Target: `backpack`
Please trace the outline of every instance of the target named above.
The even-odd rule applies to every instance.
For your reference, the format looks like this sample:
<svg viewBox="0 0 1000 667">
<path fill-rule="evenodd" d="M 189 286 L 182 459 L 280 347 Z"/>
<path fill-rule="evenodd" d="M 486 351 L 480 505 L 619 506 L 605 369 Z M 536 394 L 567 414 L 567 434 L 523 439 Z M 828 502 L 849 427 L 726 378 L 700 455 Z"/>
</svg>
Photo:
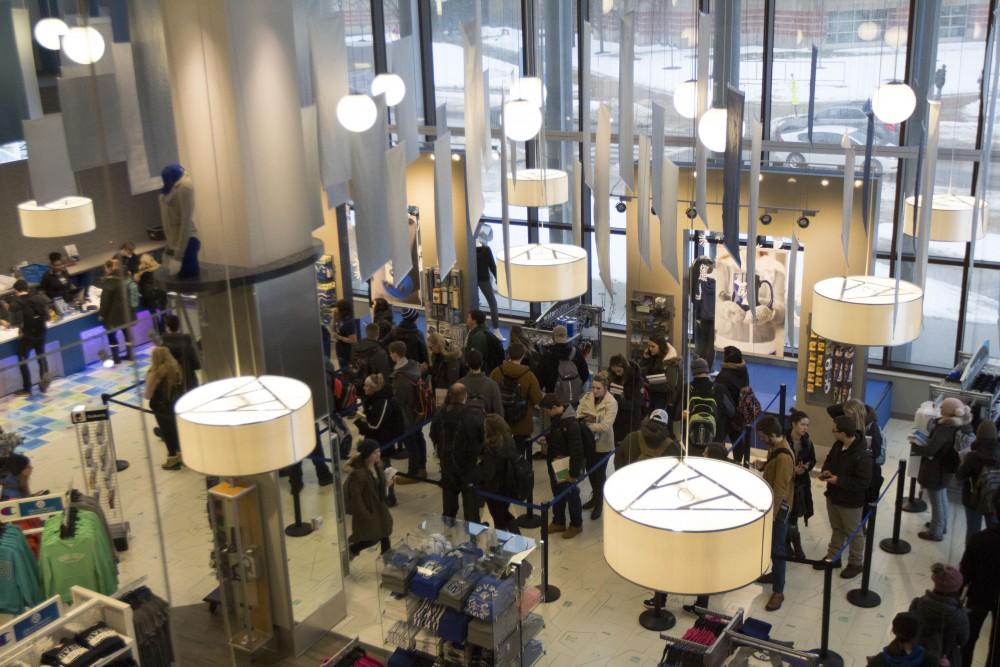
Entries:
<svg viewBox="0 0 1000 667">
<path fill-rule="evenodd" d="M 500 386 L 501 403 L 503 407 L 504 419 L 509 424 L 516 424 L 521 422 L 527 413 L 528 409 L 528 403 L 522 391 L 519 378 L 510 377 L 501 372 L 503 377 Z"/>
<path fill-rule="evenodd" d="M 505 356 L 505 352 L 502 343 L 493 333 L 483 331 L 487 341 L 487 350 L 484 357 L 483 372 L 488 375 L 492 370 L 498 367 L 503 363 Z"/>
<path fill-rule="evenodd" d="M 742 421 L 744 427 L 752 425 L 762 412 L 761 405 L 752 388 L 747 386 L 740 389 L 737 407 L 737 413 Z"/>
<path fill-rule="evenodd" d="M 40 298 L 36 296 L 20 297 L 21 312 L 22 318 L 21 329 L 24 335 L 28 337 L 40 337 L 45 334 L 48 317 L 48 307 L 42 304 Z"/>
<path fill-rule="evenodd" d="M 976 439 L 975 433 L 971 430 L 963 427 L 956 430 L 953 441 L 953 447 L 954 451 L 958 456 L 961 461 L 971 450 L 972 446 Z M 946 456 L 945 461 L 954 460 L 954 456 Z M 958 461 L 955 461 L 957 469 Z"/>
<path fill-rule="evenodd" d="M 995 462 L 983 466 L 972 483 L 972 502 L 976 511 L 987 516 L 993 516 L 995 512 L 994 507 L 994 500 L 1000 488 L 1000 467 Z"/>
<path fill-rule="evenodd" d="M 701 451 L 695 453 L 703 452 L 705 447 L 714 440 L 716 431 L 715 415 L 716 403 L 713 398 L 692 396 L 689 402 L 688 433 L 689 445 Z"/>
<path fill-rule="evenodd" d="M 583 384 L 579 374 L 579 370 L 573 360 L 576 354 L 575 348 L 573 348 L 568 359 L 559 360 L 557 367 L 557 380 L 555 385 L 554 392 L 559 399 L 564 405 L 569 404 L 575 405 L 579 400 L 582 395 Z"/>
<path fill-rule="evenodd" d="M 529 452 L 527 456 L 522 455 L 517 458 L 512 465 L 513 473 L 513 497 L 518 500 L 522 501 L 526 501 L 531 497 L 534 485 L 533 462 Z"/>
<path fill-rule="evenodd" d="M 126 283 L 127 292 L 129 305 L 131 309 L 135 310 L 140 305 L 140 294 L 138 286 L 134 280 L 129 279 Z"/>
<path fill-rule="evenodd" d="M 485 405 L 485 399 L 480 393 L 469 390 L 467 394 L 466 405 L 475 407 L 482 411 L 485 415 L 486 412 Z"/>
</svg>

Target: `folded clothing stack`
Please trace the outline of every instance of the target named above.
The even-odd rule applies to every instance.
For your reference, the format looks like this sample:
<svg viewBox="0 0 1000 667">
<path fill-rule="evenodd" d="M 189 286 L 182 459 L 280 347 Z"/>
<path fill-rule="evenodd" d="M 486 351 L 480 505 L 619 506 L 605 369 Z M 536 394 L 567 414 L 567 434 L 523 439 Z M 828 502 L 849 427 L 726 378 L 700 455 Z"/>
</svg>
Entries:
<svg viewBox="0 0 1000 667">
<path fill-rule="evenodd" d="M 442 640 L 433 633 L 427 630 L 422 628 L 416 634 L 413 641 L 413 646 L 414 650 L 436 658 L 440 656 L 441 650 Z"/>
<path fill-rule="evenodd" d="M 541 631 L 545 627 L 544 620 L 539 614 L 531 613 L 522 621 L 521 630 L 522 643 L 535 638 Z"/>
<path fill-rule="evenodd" d="M 417 596 L 429 600 L 435 600 L 444 585 L 461 566 L 461 561 L 457 556 L 445 555 L 432 555 L 426 557 L 419 562 L 410 581 L 410 591 Z"/>
<path fill-rule="evenodd" d="M 463 645 L 457 645 L 449 641 L 445 641 L 442 646 L 441 658 L 446 665 L 458 664 L 463 665 L 467 664 L 470 658 L 471 651 Z"/>
<path fill-rule="evenodd" d="M 384 566 L 381 577 L 382 586 L 394 593 L 403 594 L 407 592 L 409 583 L 420 558 L 420 554 L 405 544 L 387 552 L 381 556 Z"/>
<path fill-rule="evenodd" d="M 387 667 L 416 667 L 427 664 L 434 664 L 428 662 L 422 657 L 413 652 L 401 648 L 397 648 L 388 659 Z"/>
<path fill-rule="evenodd" d="M 387 645 L 409 646 L 411 637 L 413 633 L 408 623 L 404 621 L 397 621 L 392 626 L 385 639 Z"/>
<path fill-rule="evenodd" d="M 445 611 L 444 607 L 433 602 L 424 599 L 411 617 L 411 624 L 418 627 L 426 629 L 436 635 L 441 617 Z"/>
<path fill-rule="evenodd" d="M 522 651 L 521 662 L 522 667 L 529 667 L 539 660 L 544 652 L 542 642 L 536 639 L 534 639 L 527 642 L 524 646 Z"/>
<path fill-rule="evenodd" d="M 444 612 L 441 617 L 438 628 L 438 635 L 444 639 L 456 643 L 464 643 L 467 636 L 469 621 L 469 617 L 460 611 L 448 608 Z"/>
<path fill-rule="evenodd" d="M 493 576 L 485 576 L 477 582 L 465 604 L 464 611 L 474 618 L 483 621 L 491 621 L 504 611 L 514 602 L 515 594 L 515 587 L 513 579 L 499 579 Z"/>
<path fill-rule="evenodd" d="M 542 593 L 540 588 L 536 586 L 531 586 L 523 588 L 520 604 L 520 612 L 522 618 L 526 617 L 542 600 Z"/>
<path fill-rule="evenodd" d="M 482 578 L 483 574 L 474 563 L 464 566 L 452 575 L 441 589 L 437 599 L 439 603 L 456 610 L 462 610 L 466 600 L 477 582 Z"/>
<path fill-rule="evenodd" d="M 386 597 L 383 607 L 383 616 L 388 620 L 408 622 L 410 618 L 419 606 L 420 602 L 411 596 L 393 594 Z"/>
<path fill-rule="evenodd" d="M 468 643 L 485 648 L 496 648 L 501 642 L 512 634 L 516 628 L 518 618 L 516 606 L 510 605 L 492 621 L 471 620 L 468 625 Z"/>
</svg>

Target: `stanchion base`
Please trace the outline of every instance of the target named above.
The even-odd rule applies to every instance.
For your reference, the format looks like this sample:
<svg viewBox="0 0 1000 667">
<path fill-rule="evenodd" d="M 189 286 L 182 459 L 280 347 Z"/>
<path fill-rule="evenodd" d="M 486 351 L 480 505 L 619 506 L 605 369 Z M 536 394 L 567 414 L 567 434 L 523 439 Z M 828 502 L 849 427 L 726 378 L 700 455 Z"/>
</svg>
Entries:
<svg viewBox="0 0 1000 667">
<path fill-rule="evenodd" d="M 849 603 L 860 608 L 873 608 L 879 606 L 881 602 L 881 596 L 870 590 L 866 591 L 860 588 L 848 591 L 846 597 Z"/>
<path fill-rule="evenodd" d="M 906 541 L 901 539 L 895 541 L 891 538 L 887 538 L 882 540 L 881 540 L 879 545 L 882 550 L 888 553 L 896 555 L 900 555 L 910 553 L 912 546 Z"/>
<path fill-rule="evenodd" d="M 561 596 L 561 592 L 559 588 L 555 586 L 550 584 L 545 589 L 543 597 L 543 603 L 551 603 L 557 601 Z"/>
<path fill-rule="evenodd" d="M 518 527 L 528 529 L 535 529 L 539 528 L 544 524 L 540 514 L 526 514 L 516 519 Z"/>
<path fill-rule="evenodd" d="M 833 651 L 828 649 L 827 652 L 827 657 L 819 659 L 816 664 L 819 667 L 844 667 L 844 660 L 840 655 Z M 819 656 L 821 649 L 814 649 L 808 652 Z"/>
<path fill-rule="evenodd" d="M 652 631 L 660 632 L 668 630 L 674 627 L 676 623 L 676 618 L 672 613 L 663 609 L 650 609 L 641 613 L 639 617 L 639 624 L 645 629 Z"/>
<path fill-rule="evenodd" d="M 290 537 L 303 537 L 313 533 L 313 526 L 309 523 L 304 522 L 302 523 L 288 525 L 285 529 L 285 534 Z"/>
<path fill-rule="evenodd" d="M 126 460 L 116 459 L 116 472 L 122 472 L 130 467 L 130 463 Z"/>
<path fill-rule="evenodd" d="M 918 498 L 911 501 L 905 501 L 901 507 L 902 511 L 910 513 L 918 513 L 926 511 L 928 506 L 926 502 Z"/>
</svg>

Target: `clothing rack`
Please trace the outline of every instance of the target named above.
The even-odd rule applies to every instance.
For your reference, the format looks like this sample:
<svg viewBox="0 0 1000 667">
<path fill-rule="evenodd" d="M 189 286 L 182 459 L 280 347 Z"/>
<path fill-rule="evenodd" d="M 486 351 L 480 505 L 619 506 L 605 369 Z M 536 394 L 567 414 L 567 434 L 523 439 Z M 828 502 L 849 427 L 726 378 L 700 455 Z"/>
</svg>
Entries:
<svg viewBox="0 0 1000 667">
<path fill-rule="evenodd" d="M 663 633 L 659 636 L 669 645 L 677 646 L 687 652 L 702 656 L 702 666 L 707 667 L 719 667 L 731 653 L 731 634 L 734 628 L 742 625 L 744 618 L 744 611 L 741 607 L 732 615 L 715 612 L 697 607 L 696 611 L 700 617 L 711 616 L 726 621 L 726 625 L 711 645 L 706 645 L 686 640 Z"/>
<path fill-rule="evenodd" d="M 795 664 L 810 667 L 819 664 L 820 659 L 817 654 L 797 650 L 779 643 L 771 642 L 744 635 L 730 628 L 726 633 L 730 643 L 755 649 L 779 655 L 784 659 L 790 660 Z"/>
<path fill-rule="evenodd" d="M 42 495 L 0 502 L 0 525 L 32 518 L 44 519 L 50 516 L 61 513 L 69 506 L 66 500 L 67 494 L 46 494 Z M 23 530 L 24 534 L 29 535 L 43 532 L 41 527 Z"/>
<path fill-rule="evenodd" d="M 136 579 L 120 587 L 115 593 L 113 597 L 120 600 L 132 592 L 145 585 L 148 579 L 146 575 L 142 575 Z"/>
</svg>

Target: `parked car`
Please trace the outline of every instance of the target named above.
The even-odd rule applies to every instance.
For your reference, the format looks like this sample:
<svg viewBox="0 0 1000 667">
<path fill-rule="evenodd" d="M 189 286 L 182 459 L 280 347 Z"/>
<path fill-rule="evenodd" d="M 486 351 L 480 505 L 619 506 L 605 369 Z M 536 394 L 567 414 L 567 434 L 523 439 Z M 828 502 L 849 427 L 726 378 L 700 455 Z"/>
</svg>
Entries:
<svg viewBox="0 0 1000 667">
<path fill-rule="evenodd" d="M 839 125 L 861 130 L 863 134 L 867 128 L 867 111 L 870 106 L 867 102 L 833 106 L 816 111 L 814 115 L 814 127 L 821 125 Z M 807 129 L 808 123 L 807 115 L 781 117 L 775 121 L 773 136 L 780 136 L 789 132 Z M 898 137 L 898 125 L 887 123 L 875 118 L 875 139 L 877 144 L 886 144 L 895 143 Z"/>
<path fill-rule="evenodd" d="M 864 165 L 864 148 L 866 140 L 866 131 L 844 126 L 826 125 L 813 127 L 813 144 L 839 144 L 845 132 L 856 147 L 856 174 L 860 178 Z M 838 154 L 818 153 L 797 150 L 786 153 L 771 151 L 771 162 L 776 165 L 799 168 L 816 167 L 842 167 L 844 158 Z M 877 156 L 873 156 L 872 167 L 872 175 L 878 177 L 895 167 L 895 161 Z M 796 130 L 780 135 L 778 140 L 788 142 L 809 143 L 808 130 Z M 876 140 L 875 145 L 881 145 Z"/>
</svg>

